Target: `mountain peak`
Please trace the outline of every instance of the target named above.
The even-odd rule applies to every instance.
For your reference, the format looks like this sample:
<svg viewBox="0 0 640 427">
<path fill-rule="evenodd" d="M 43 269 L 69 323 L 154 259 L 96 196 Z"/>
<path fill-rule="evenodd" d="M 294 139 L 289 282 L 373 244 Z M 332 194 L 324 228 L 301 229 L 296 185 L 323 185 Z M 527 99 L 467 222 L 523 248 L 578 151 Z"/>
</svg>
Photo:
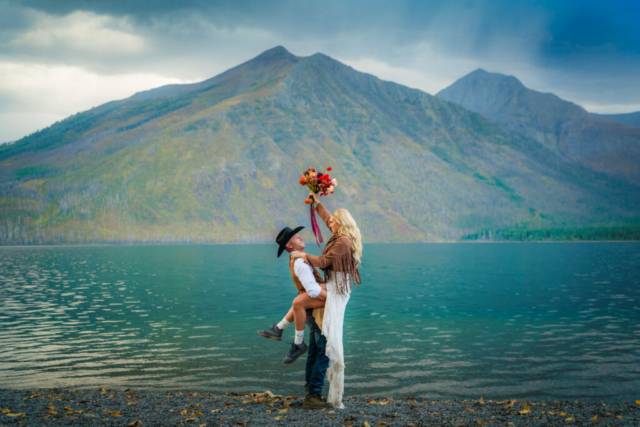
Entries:
<svg viewBox="0 0 640 427">
<path fill-rule="evenodd" d="M 256 57 L 252 59 L 252 61 L 269 62 L 275 60 L 287 59 L 292 60 L 297 58 L 284 47 L 280 45 L 274 47 L 263 52 Z"/>
<path fill-rule="evenodd" d="M 519 88 L 525 88 L 521 81 L 514 76 L 497 73 L 489 72 L 481 68 L 479 68 L 460 79 L 455 83 L 468 81 L 474 83 L 480 80 L 486 84 L 494 84 L 507 85 Z"/>
</svg>

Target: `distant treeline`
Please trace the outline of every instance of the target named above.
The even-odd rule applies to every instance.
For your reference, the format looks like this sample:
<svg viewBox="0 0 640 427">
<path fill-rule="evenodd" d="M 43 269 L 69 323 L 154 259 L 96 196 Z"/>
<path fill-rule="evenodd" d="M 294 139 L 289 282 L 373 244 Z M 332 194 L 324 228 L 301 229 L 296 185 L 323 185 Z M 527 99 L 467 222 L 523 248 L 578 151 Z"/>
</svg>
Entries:
<svg viewBox="0 0 640 427">
<path fill-rule="evenodd" d="M 509 228 L 498 230 L 483 230 L 479 232 L 462 236 L 461 240 L 467 241 L 478 240 L 501 241 L 605 241 L 609 240 L 616 241 L 631 241 L 640 240 L 640 225 L 633 225 L 629 226 L 624 226 L 568 228 L 547 228 L 539 229 Z"/>
</svg>

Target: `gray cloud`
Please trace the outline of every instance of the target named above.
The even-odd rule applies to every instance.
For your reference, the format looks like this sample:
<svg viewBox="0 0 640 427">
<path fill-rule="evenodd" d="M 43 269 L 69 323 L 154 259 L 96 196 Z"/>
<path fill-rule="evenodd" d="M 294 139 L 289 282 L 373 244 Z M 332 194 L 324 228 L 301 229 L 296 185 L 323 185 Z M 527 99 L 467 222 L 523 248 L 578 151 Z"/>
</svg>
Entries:
<svg viewBox="0 0 640 427">
<path fill-rule="evenodd" d="M 345 62 L 357 69 L 433 93 L 476 68 L 515 75 L 532 89 L 552 92 L 601 112 L 628 111 L 640 108 L 640 82 L 634 70 L 640 69 L 640 31 L 634 23 L 640 19 L 639 7 L 628 1 L 597 2 L 588 0 L 574 5 L 545 1 L 468 0 L 462 1 L 334 1 L 316 2 L 294 1 L 232 1 L 210 2 L 191 0 L 178 2 L 167 0 L 119 1 L 23 0 L 17 3 L 0 0 L 0 75 L 11 73 L 10 64 L 26 67 L 49 67 L 63 74 L 65 69 L 80 82 L 75 90 L 92 89 L 93 79 L 114 87 L 119 97 L 134 93 L 136 82 L 156 83 L 197 81 L 211 77 L 276 45 L 283 45 L 295 54 L 303 56 L 322 52 Z M 56 111 L 41 108 L 28 96 L 24 97 L 0 83 L 0 113 L 40 112 L 42 117 L 57 113 L 60 118 L 108 100 L 103 98 L 114 90 L 95 91 L 95 96 L 66 104 Z M 0 141 L 19 138 L 25 127 L 0 131 Z M 63 91 L 50 91 L 50 97 L 62 96 Z M 47 78 L 44 70 L 33 78 Z M 45 126 L 44 118 L 33 129 Z"/>
</svg>

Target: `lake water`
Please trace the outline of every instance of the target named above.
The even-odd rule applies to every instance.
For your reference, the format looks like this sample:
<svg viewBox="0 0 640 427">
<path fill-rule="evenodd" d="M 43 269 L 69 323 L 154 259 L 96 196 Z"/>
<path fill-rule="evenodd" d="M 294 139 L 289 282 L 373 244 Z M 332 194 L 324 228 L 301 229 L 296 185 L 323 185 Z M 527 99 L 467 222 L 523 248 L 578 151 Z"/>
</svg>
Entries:
<svg viewBox="0 0 640 427">
<path fill-rule="evenodd" d="M 421 396 L 436 399 L 456 398 L 569 400 L 616 402 L 640 399 L 640 243 L 543 243 L 539 244 L 423 244 L 365 245 L 361 274 L 363 283 L 352 292 L 345 318 L 346 395 Z M 120 388 L 223 392 L 255 392 L 269 390 L 279 394 L 304 395 L 304 358 L 289 366 L 281 362 L 295 333 L 291 324 L 282 343 L 262 338 L 255 332 L 282 318 L 296 294 L 285 257 L 277 259 L 275 245 L 0 248 L 0 388 Z M 308 251 L 318 254 L 317 246 Z"/>
</svg>

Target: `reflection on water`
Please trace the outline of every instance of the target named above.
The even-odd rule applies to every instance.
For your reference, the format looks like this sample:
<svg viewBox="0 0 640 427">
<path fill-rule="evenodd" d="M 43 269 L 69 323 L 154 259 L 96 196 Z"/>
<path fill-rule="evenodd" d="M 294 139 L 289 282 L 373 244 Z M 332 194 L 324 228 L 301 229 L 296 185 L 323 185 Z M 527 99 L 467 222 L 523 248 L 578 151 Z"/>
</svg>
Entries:
<svg viewBox="0 0 640 427">
<path fill-rule="evenodd" d="M 585 243 L 581 244 L 479 244 L 365 245 L 361 286 L 353 291 L 345 318 L 346 395 L 425 396 L 432 398 L 461 398 L 576 399 L 600 402 L 634 401 L 640 391 L 640 243 Z M 74 388 L 97 387 L 248 392 L 268 389 L 285 394 L 301 394 L 304 384 L 304 359 L 290 366 L 281 362 L 293 337 L 293 326 L 287 328 L 283 342 L 264 339 L 254 332 L 282 318 L 295 295 L 285 258 L 276 258 L 273 244 L 249 246 L 78 247 L 0 248 L 0 387 L 13 388 Z"/>
</svg>

